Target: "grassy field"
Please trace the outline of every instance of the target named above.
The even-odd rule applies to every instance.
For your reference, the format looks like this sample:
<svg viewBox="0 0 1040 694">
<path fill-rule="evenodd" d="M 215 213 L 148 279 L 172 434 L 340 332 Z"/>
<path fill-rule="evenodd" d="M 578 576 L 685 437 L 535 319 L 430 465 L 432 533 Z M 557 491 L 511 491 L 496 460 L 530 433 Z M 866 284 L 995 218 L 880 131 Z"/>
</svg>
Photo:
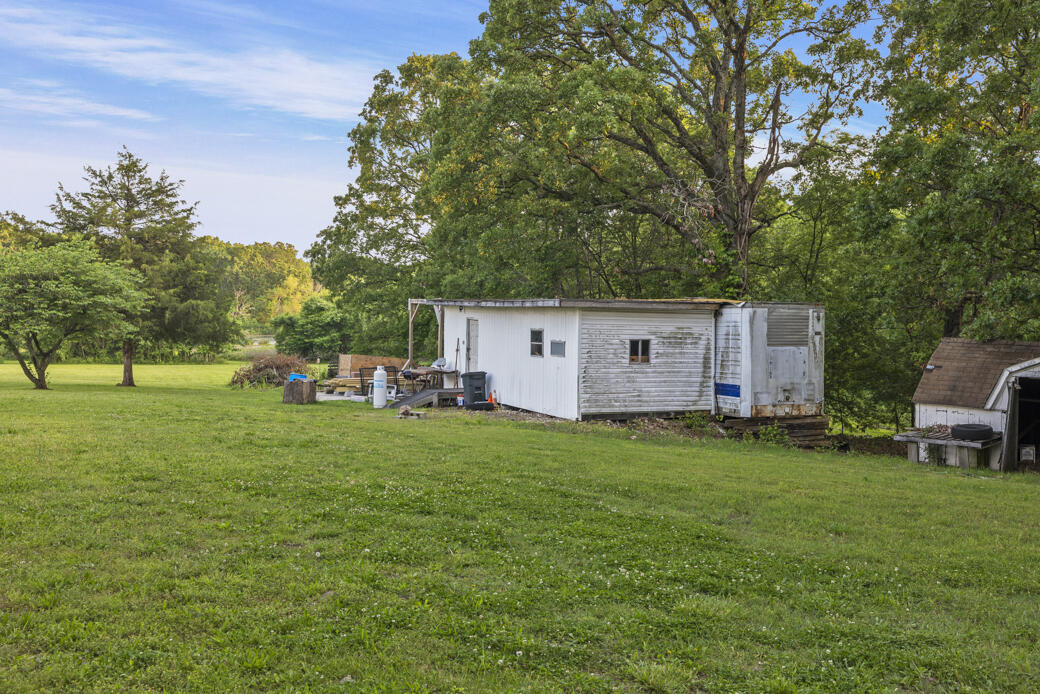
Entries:
<svg viewBox="0 0 1040 694">
<path fill-rule="evenodd" d="M 232 391 L 223 385 L 236 365 L 139 367 L 137 390 L 118 389 L 118 366 L 57 366 L 52 373 L 53 392 L 35 392 L 11 363 L 0 365 L 0 691 L 621 692 L 1037 692 L 1040 684 L 1040 478 L 917 467 L 897 459 L 803 453 L 759 445 L 630 436 L 632 432 L 564 424 L 548 427 L 436 412 L 426 421 L 403 421 L 358 405 L 331 403 L 302 408 L 281 405 L 279 392 Z"/>
</svg>

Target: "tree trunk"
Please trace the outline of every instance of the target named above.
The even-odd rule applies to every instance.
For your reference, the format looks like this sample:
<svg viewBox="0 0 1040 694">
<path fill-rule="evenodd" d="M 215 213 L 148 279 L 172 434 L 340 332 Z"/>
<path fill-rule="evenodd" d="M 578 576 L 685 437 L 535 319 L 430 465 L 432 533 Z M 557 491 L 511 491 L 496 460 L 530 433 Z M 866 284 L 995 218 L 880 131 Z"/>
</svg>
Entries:
<svg viewBox="0 0 1040 694">
<path fill-rule="evenodd" d="M 951 308 L 946 309 L 944 313 L 944 324 L 943 337 L 960 337 L 961 333 L 963 313 L 966 303 L 962 302 Z"/>
<path fill-rule="evenodd" d="M 135 352 L 136 344 L 132 341 L 128 340 L 123 343 L 122 349 L 123 365 L 123 380 L 119 385 L 123 387 L 135 387 L 133 372 L 133 359 Z"/>
<path fill-rule="evenodd" d="M 34 389 L 39 390 L 49 390 L 46 379 L 46 370 L 50 364 L 46 362 L 35 364 L 36 377 L 31 379 L 34 384 Z"/>
</svg>

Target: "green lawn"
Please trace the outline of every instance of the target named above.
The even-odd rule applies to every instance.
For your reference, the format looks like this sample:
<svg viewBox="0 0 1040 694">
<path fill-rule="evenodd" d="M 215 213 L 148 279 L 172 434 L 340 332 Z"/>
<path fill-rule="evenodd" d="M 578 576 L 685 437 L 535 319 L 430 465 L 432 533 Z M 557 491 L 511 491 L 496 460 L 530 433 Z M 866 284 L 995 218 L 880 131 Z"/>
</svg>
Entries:
<svg viewBox="0 0 1040 694">
<path fill-rule="evenodd" d="M 749 444 L 630 438 L 630 432 L 565 424 L 548 428 L 438 412 L 425 421 L 403 421 L 359 405 L 332 403 L 301 408 L 280 405 L 280 392 L 234 391 L 223 385 L 236 365 L 137 367 L 138 389 L 117 389 L 118 366 L 57 366 L 51 392 L 34 392 L 14 364 L 0 365 L 0 691 L 154 691 L 911 692 L 1040 691 L 1040 477 L 930 469 L 893 459 L 803 453 Z"/>
</svg>

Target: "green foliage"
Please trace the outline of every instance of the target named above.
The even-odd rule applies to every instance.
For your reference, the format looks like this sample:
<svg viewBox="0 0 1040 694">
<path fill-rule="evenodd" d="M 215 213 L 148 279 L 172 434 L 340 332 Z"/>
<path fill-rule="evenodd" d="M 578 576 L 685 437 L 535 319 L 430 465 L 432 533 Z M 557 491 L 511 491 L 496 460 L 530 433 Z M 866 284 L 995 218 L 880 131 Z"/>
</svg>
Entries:
<svg viewBox="0 0 1040 694">
<path fill-rule="evenodd" d="M 305 301 L 299 314 L 278 316 L 273 320 L 277 348 L 280 352 L 310 359 L 320 358 L 326 360 L 348 351 L 351 344 L 351 321 L 327 298 L 319 295 L 310 297 Z"/>
<path fill-rule="evenodd" d="M 230 316 L 244 326 L 264 326 L 277 316 L 298 313 L 301 309 L 304 301 L 315 292 L 310 265 L 298 257 L 296 250 L 291 244 L 258 242 L 251 244 L 228 243 L 213 237 L 203 237 L 200 241 L 213 248 L 220 258 L 222 288 L 234 298 Z"/>
<path fill-rule="evenodd" d="M 148 174 L 148 165 L 124 148 L 118 155 L 116 165 L 102 169 L 85 167 L 85 191 L 70 194 L 62 185 L 51 208 L 56 219 L 55 226 L 66 238 L 84 237 L 95 242 L 104 258 L 126 262 L 141 274 L 148 301 L 141 303 L 128 315 L 134 327 L 122 344 L 124 363 L 128 366 L 122 385 L 133 385 L 132 360 L 139 347 L 158 349 L 171 345 L 198 347 L 217 353 L 239 336 L 238 328 L 230 315 L 232 296 L 221 284 L 222 268 L 220 251 L 194 237 L 193 231 L 197 224 L 194 204 L 189 204 L 179 197 L 183 182 L 173 180 L 163 171 L 155 179 Z"/>
<path fill-rule="evenodd" d="M 790 437 L 786 429 L 777 424 L 762 427 L 758 430 L 756 438 L 759 442 L 771 445 L 787 447 L 791 447 L 791 442 Z"/>
<path fill-rule="evenodd" d="M 883 236 L 894 253 L 892 274 L 901 279 L 892 294 L 902 310 L 919 321 L 928 315 L 940 315 L 943 335 L 1040 340 L 1040 244 L 1036 243 L 1040 219 L 1040 131 L 1040 35 L 1036 33 L 1037 2 L 968 3 L 961 0 L 915 0 L 890 6 L 886 19 L 891 38 L 881 94 L 891 112 L 888 130 L 879 140 L 871 162 L 874 172 L 872 190 L 862 207 L 864 233 Z"/>
<path fill-rule="evenodd" d="M 0 691 L 336 692 L 736 692 L 1035 692 L 1040 690 L 1040 600 L 1035 577 L 1040 558 L 1040 478 L 920 467 L 896 458 L 807 452 L 727 441 L 633 440 L 615 427 L 569 424 L 569 431 L 477 415 L 437 413 L 424 421 L 405 421 L 358 403 L 322 403 L 306 408 L 283 406 L 278 391 L 227 388 L 234 366 L 140 366 L 142 387 L 130 392 L 112 389 L 119 367 L 56 365 L 53 378 L 62 387 L 44 398 L 25 388 L 17 366 L 0 366 L 0 652 Z"/>
<path fill-rule="evenodd" d="M 649 5 L 609 0 L 531 3 L 526 0 L 494 0 L 484 16 L 485 32 L 470 48 L 479 65 L 496 70 L 500 88 L 509 94 L 497 112 L 503 133 L 512 130 L 539 149 L 530 155 L 539 165 L 527 168 L 531 186 L 541 196 L 634 214 L 680 240 L 681 253 L 672 256 L 671 272 L 681 275 L 711 265 L 721 294 L 745 294 L 749 288 L 748 263 L 754 233 L 772 222 L 768 206 L 761 204 L 770 184 L 783 170 L 796 168 L 822 148 L 821 136 L 830 122 L 858 113 L 857 101 L 867 93 L 869 60 L 875 55 L 853 32 L 868 15 L 869 3 L 852 0 L 838 4 L 818 2 L 656 2 Z M 798 38 L 811 43 L 802 58 L 789 48 Z"/>
<path fill-rule="evenodd" d="M 0 250 L 0 341 L 18 361 L 24 373 L 37 389 L 48 389 L 47 370 L 64 344 L 71 341 L 80 341 L 113 336 L 120 337 L 133 328 L 124 316 L 136 310 L 146 297 L 137 289 L 141 278 L 122 264 L 103 261 L 91 244 L 81 241 L 62 243 L 46 247 L 29 247 L 19 250 Z"/>
<path fill-rule="evenodd" d="M 7 249 L 21 249 L 41 245 L 52 245 L 62 240 L 60 236 L 47 229 L 46 225 L 41 222 L 32 221 L 17 213 L 9 211 L 0 213 L 0 251 Z"/>
<path fill-rule="evenodd" d="M 454 55 L 440 56 L 412 56 L 395 74 L 385 70 L 376 76 L 374 89 L 361 114 L 362 120 L 350 133 L 350 164 L 359 171 L 356 178 L 336 200 L 337 212 L 333 225 L 322 231 L 317 242 L 305 253 L 314 266 L 315 277 L 333 291 L 344 310 L 352 316 L 351 339 L 360 351 L 395 355 L 406 351 L 408 297 L 437 291 L 437 284 L 423 286 L 424 274 L 436 282 L 444 266 L 424 270 L 431 254 L 427 238 L 433 220 L 421 192 L 428 175 L 429 150 L 436 125 L 429 117 L 442 84 L 463 69 L 463 61 Z M 430 343 L 426 351 L 436 351 Z"/>
<path fill-rule="evenodd" d="M 688 412 L 683 415 L 682 420 L 683 425 L 698 435 L 708 435 L 716 433 L 718 429 L 716 425 L 718 419 L 709 413 L 703 412 Z"/>
</svg>

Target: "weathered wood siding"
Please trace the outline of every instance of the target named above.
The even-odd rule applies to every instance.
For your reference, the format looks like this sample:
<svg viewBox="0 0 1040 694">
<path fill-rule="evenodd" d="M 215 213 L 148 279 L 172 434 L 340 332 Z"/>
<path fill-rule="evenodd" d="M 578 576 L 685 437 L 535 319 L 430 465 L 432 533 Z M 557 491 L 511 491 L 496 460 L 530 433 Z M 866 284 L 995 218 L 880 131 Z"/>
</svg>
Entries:
<svg viewBox="0 0 1040 694">
<path fill-rule="evenodd" d="M 448 307 L 445 313 L 445 356 L 450 361 L 455 361 L 455 351 L 458 344 L 460 368 L 465 370 L 467 343 L 467 321 L 475 319 L 479 343 L 472 371 L 486 371 L 488 392 L 495 391 L 499 402 L 505 405 L 567 419 L 579 419 L 577 390 L 578 336 L 578 309 L 494 307 Z M 543 357 L 530 355 L 530 333 L 531 329 L 541 329 L 543 333 Z M 549 354 L 552 340 L 564 341 L 566 354 L 561 357 Z"/>
<path fill-rule="evenodd" d="M 695 410 L 710 410 L 712 405 L 713 378 L 713 314 L 712 310 L 661 311 L 599 311 L 586 309 L 581 311 L 580 324 L 579 394 L 581 416 L 593 415 Z M 650 339 L 650 363 L 629 363 L 629 341 L 638 339 Z"/>
<path fill-rule="evenodd" d="M 915 409 L 915 425 L 922 428 L 938 425 L 952 426 L 956 424 L 974 423 L 990 425 L 995 432 L 1004 432 L 1006 424 L 1005 420 L 1006 412 L 999 410 L 990 410 L 947 405 L 916 404 Z M 1000 445 L 988 450 L 988 466 L 992 469 L 999 469 Z M 921 443 L 918 447 L 918 458 L 920 462 L 935 462 L 930 460 L 928 446 Z"/>
<path fill-rule="evenodd" d="M 1002 432 L 1005 427 L 1005 412 L 998 410 L 989 410 L 947 405 L 916 404 L 915 409 L 915 424 L 919 427 L 926 427 L 938 425 L 951 426 L 958 424 L 973 423 L 990 425 L 995 431 Z"/>
</svg>

